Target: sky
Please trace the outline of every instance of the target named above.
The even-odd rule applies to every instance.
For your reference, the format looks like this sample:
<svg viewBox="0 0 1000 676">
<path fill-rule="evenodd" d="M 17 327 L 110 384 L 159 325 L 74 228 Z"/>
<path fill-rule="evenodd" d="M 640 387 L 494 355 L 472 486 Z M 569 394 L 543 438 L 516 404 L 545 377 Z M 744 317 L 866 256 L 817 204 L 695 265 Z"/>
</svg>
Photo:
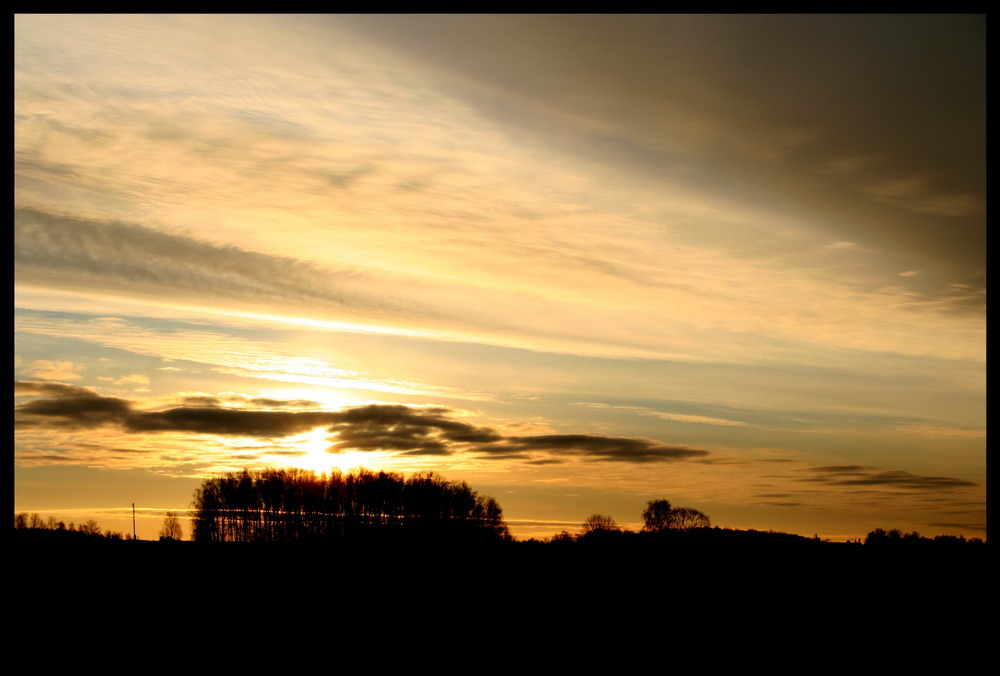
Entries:
<svg viewBox="0 0 1000 676">
<path fill-rule="evenodd" d="M 716 524 L 848 540 L 880 527 L 983 538 L 986 532 L 986 19 L 982 15 L 17 15 L 15 27 L 15 509 L 128 531 L 135 502 L 139 537 L 155 537 L 166 509 L 186 513 L 200 481 L 219 472 L 287 466 L 333 470 L 435 471 L 498 499 L 513 534 L 523 539 L 576 530 L 594 512 L 635 530 L 651 498 L 700 509 Z"/>
</svg>

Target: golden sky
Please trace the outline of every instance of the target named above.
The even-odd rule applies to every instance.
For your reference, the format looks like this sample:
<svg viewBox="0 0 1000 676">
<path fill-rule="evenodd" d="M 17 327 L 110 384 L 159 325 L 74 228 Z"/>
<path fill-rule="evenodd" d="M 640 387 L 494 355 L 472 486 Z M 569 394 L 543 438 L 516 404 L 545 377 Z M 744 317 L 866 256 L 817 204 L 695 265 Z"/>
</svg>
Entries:
<svg viewBox="0 0 1000 676">
<path fill-rule="evenodd" d="M 15 509 L 124 526 L 133 501 L 141 511 L 140 535 L 154 536 L 164 509 L 187 509 L 195 486 L 212 472 L 288 464 L 311 468 L 433 469 L 497 498 L 514 533 L 525 537 L 575 529 L 595 511 L 637 527 L 645 501 L 656 497 L 702 510 L 718 525 L 857 538 L 877 526 L 982 537 L 985 533 L 985 17 L 937 15 L 574 15 L 352 16 L 18 15 L 15 23 Z"/>
</svg>

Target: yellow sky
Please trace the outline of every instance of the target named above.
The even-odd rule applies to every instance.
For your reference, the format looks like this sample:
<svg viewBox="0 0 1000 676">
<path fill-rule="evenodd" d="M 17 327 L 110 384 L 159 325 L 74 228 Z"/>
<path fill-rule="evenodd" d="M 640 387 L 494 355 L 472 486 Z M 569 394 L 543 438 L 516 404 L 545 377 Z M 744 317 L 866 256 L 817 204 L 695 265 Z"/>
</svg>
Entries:
<svg viewBox="0 0 1000 676">
<path fill-rule="evenodd" d="M 600 510 L 634 523 L 647 499 L 661 497 L 702 509 L 722 525 L 856 536 L 878 526 L 981 535 L 985 529 L 985 32 L 980 17 L 529 17 L 20 15 L 15 20 L 15 381 L 61 384 L 65 389 L 26 386 L 17 401 L 15 508 L 42 511 L 123 507 L 145 490 L 163 509 L 185 507 L 198 478 L 211 471 L 278 464 L 349 466 L 348 458 L 400 470 L 435 469 L 497 497 L 518 534 L 556 532 Z M 290 411 L 326 412 L 402 404 L 445 430 L 456 421 L 494 431 L 495 441 L 414 436 L 405 416 L 387 424 L 395 446 L 323 449 L 358 431 L 262 427 L 211 427 L 234 410 L 274 422 Z M 213 421 L 197 428 L 151 421 L 188 417 L 194 407 Z M 103 499 L 86 487 L 118 471 Z"/>
</svg>

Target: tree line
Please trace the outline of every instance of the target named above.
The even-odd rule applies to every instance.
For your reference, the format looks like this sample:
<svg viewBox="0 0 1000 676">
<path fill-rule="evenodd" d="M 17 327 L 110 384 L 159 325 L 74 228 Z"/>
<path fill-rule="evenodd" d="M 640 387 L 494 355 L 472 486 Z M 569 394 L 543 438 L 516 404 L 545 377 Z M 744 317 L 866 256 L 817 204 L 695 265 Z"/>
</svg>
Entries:
<svg viewBox="0 0 1000 676">
<path fill-rule="evenodd" d="M 14 514 L 14 530 L 20 530 L 45 531 L 76 536 L 83 536 L 95 538 L 102 538 L 112 540 L 128 540 L 132 539 L 131 533 L 125 533 L 110 530 L 103 530 L 95 520 L 90 519 L 78 525 L 71 521 L 68 525 L 62 520 L 58 520 L 52 516 L 45 518 L 36 513 L 19 512 Z"/>
<path fill-rule="evenodd" d="M 510 540 L 499 504 L 491 497 L 481 496 L 464 482 L 449 481 L 433 472 L 422 472 L 406 477 L 399 473 L 363 470 L 345 474 L 338 472 L 318 475 L 311 471 L 290 468 L 230 473 L 205 480 L 194 496 L 193 539 L 200 542 L 247 542 L 270 543 L 316 542 L 351 536 L 384 536 L 394 534 L 488 540 Z"/>
<path fill-rule="evenodd" d="M 692 542 L 696 540 L 706 547 L 708 543 L 724 540 L 767 540 L 773 545 L 782 542 L 787 545 L 799 545 L 825 543 L 817 535 L 812 538 L 786 533 L 771 531 L 741 530 L 713 527 L 710 518 L 699 510 L 687 507 L 673 507 L 667 499 L 649 500 L 642 514 L 643 528 L 638 533 L 622 528 L 612 516 L 596 513 L 583 522 L 579 533 L 575 535 L 565 530 L 546 541 L 557 544 L 607 540 L 607 536 L 636 536 L 649 537 L 651 541 L 665 539 L 657 536 L 674 536 Z M 932 538 L 921 536 L 918 532 L 906 533 L 898 529 L 885 530 L 878 528 L 869 532 L 864 539 L 851 540 L 844 544 L 863 546 L 867 550 L 912 549 L 916 548 L 929 549 L 955 548 L 964 546 L 981 547 L 986 543 L 980 538 L 967 539 L 963 536 L 939 535 Z"/>
<path fill-rule="evenodd" d="M 973 538 L 966 540 L 964 536 L 939 535 L 929 538 L 921 535 L 916 531 L 907 534 L 899 529 L 884 530 L 880 527 L 868 533 L 864 541 L 865 546 L 871 548 L 899 547 L 960 546 L 968 544 L 976 546 L 980 546 L 984 544 L 983 540 L 979 538 Z"/>
<path fill-rule="evenodd" d="M 649 500 L 642 514 L 644 524 L 643 532 L 661 534 L 675 532 L 685 532 L 698 528 L 709 528 L 711 524 L 710 518 L 699 510 L 686 507 L 673 507 L 669 501 L 664 499 Z M 624 531 L 611 516 L 594 513 L 582 524 L 581 535 L 586 536 L 594 534 L 620 533 Z M 565 539 L 572 536 L 566 533 L 559 536 Z"/>
<path fill-rule="evenodd" d="M 202 542 L 258 542 L 273 543 L 314 542 L 340 538 L 399 534 L 424 539 L 443 537 L 462 540 L 512 541 L 498 503 L 493 498 L 479 495 L 464 482 L 451 482 L 432 472 L 417 473 L 407 478 L 403 474 L 362 470 L 346 474 L 335 472 L 328 475 L 297 469 L 275 469 L 230 473 L 205 480 L 194 496 L 192 539 Z M 552 544 L 606 540 L 605 536 L 631 536 L 658 540 L 697 541 L 705 544 L 722 539 L 785 541 L 790 544 L 820 543 L 819 539 L 779 532 L 712 528 L 709 517 L 694 508 L 673 507 L 667 499 L 649 500 L 642 514 L 644 526 L 639 534 L 621 528 L 611 515 L 594 514 L 584 521 L 577 536 L 564 531 L 544 541 Z M 132 540 L 132 534 L 102 529 L 92 518 L 77 525 L 34 513 L 16 512 L 13 527 L 20 533 L 75 540 Z M 864 538 L 845 543 L 875 550 L 983 547 L 983 539 L 943 535 L 928 538 L 917 533 L 877 528 Z M 159 535 L 161 541 L 185 538 L 178 513 L 167 511 Z M 544 543 L 533 539 L 526 541 L 535 545 Z"/>
</svg>

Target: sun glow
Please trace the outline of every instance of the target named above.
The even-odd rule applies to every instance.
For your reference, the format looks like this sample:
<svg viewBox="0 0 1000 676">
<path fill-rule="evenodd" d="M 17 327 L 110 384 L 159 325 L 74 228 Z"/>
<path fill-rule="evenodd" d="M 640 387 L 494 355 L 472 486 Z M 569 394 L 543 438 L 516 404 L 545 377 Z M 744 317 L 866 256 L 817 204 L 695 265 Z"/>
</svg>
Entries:
<svg viewBox="0 0 1000 676">
<path fill-rule="evenodd" d="M 355 451 L 329 452 L 332 442 L 331 434 L 326 428 L 318 427 L 309 432 L 289 438 L 288 442 L 304 453 L 292 459 L 285 459 L 283 464 L 322 473 L 328 473 L 332 471 L 348 472 L 363 467 L 373 469 L 380 465 L 386 454 L 379 452 L 363 452 Z"/>
</svg>

